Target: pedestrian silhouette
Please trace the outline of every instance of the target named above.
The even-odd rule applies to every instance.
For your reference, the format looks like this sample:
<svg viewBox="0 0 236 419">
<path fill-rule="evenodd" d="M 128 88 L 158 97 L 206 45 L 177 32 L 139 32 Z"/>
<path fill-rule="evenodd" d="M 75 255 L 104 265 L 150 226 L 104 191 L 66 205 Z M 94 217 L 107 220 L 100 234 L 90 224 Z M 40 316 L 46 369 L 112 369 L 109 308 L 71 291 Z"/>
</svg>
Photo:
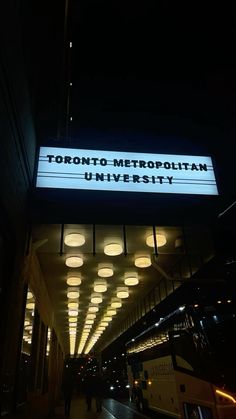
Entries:
<svg viewBox="0 0 236 419">
<path fill-rule="evenodd" d="M 102 401 L 104 397 L 104 383 L 102 378 L 100 374 L 97 373 L 94 377 L 94 393 L 96 404 L 97 413 L 102 411 Z"/>
<path fill-rule="evenodd" d="M 64 400 L 64 408 L 65 416 L 69 416 L 70 414 L 71 402 L 74 386 L 73 376 L 68 366 L 67 365 L 64 371 L 62 382 L 62 389 Z"/>
<path fill-rule="evenodd" d="M 95 378 L 91 375 L 87 375 L 85 378 L 84 383 L 84 390 L 86 399 L 87 407 L 87 411 L 90 411 L 91 409 L 92 398 L 94 395 L 94 382 L 93 378 Z"/>
</svg>

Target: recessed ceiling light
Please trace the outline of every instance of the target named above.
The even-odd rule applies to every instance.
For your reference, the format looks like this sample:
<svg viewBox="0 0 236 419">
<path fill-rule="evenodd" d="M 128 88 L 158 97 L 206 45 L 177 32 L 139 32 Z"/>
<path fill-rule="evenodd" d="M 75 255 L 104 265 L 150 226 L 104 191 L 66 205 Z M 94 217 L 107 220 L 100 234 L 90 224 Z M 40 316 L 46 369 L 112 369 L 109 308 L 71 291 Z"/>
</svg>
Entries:
<svg viewBox="0 0 236 419">
<path fill-rule="evenodd" d="M 68 304 L 68 308 L 73 309 L 78 309 L 79 304 L 77 303 L 79 302 L 69 302 Z"/>
<path fill-rule="evenodd" d="M 102 302 L 103 298 L 102 299 L 102 294 L 97 293 L 93 293 L 91 297 L 91 302 L 97 304 L 103 303 Z"/>
<path fill-rule="evenodd" d="M 96 318 L 96 314 L 90 313 L 88 313 L 86 317 L 86 319 L 91 319 L 89 320 L 94 319 Z"/>
<path fill-rule="evenodd" d="M 90 305 L 88 309 L 88 311 L 94 313 L 99 311 L 99 308 L 98 307 L 94 305 Z"/>
<path fill-rule="evenodd" d="M 138 284 L 139 282 L 139 280 L 137 276 L 127 276 L 124 280 L 125 285 L 130 286 L 134 286 Z"/>
<path fill-rule="evenodd" d="M 67 258 L 65 264 L 66 262 L 66 266 L 75 268 L 78 267 L 82 266 L 83 265 L 83 261 L 82 257 L 76 256 L 72 256 Z"/>
<path fill-rule="evenodd" d="M 104 277 L 104 278 L 113 276 L 113 270 L 111 266 L 102 266 L 104 267 L 99 267 L 98 270 L 98 276 L 100 277 Z"/>
<path fill-rule="evenodd" d="M 77 322 L 77 317 L 71 317 L 68 319 L 69 323 L 72 323 Z"/>
<path fill-rule="evenodd" d="M 116 315 L 116 310 L 113 308 L 108 308 L 107 313 L 108 316 L 112 316 Z"/>
<path fill-rule="evenodd" d="M 79 286 L 81 283 L 81 278 L 78 276 L 71 276 L 67 278 L 67 284 L 70 286 Z"/>
<path fill-rule="evenodd" d="M 69 298 L 74 299 L 79 298 L 79 291 L 74 290 L 74 291 L 71 290 L 67 292 L 67 298 Z"/>
<path fill-rule="evenodd" d="M 112 308 L 118 308 L 122 307 L 122 302 L 120 298 L 112 298 L 111 305 Z"/>
<path fill-rule="evenodd" d="M 76 247 L 81 246 L 85 243 L 85 239 L 84 235 L 83 235 L 79 233 L 73 233 L 66 235 L 64 241 L 65 244 L 70 247 Z"/>
<path fill-rule="evenodd" d="M 120 255 L 123 251 L 121 244 L 117 243 L 110 243 L 106 245 L 105 245 L 104 249 L 104 253 L 109 256 L 115 256 Z"/>
<path fill-rule="evenodd" d="M 157 247 L 161 247 L 165 245 L 167 241 L 166 238 L 167 237 L 163 234 L 156 234 L 156 237 Z M 149 247 L 153 247 L 155 246 L 154 241 L 154 235 L 152 234 L 146 238 L 146 243 Z"/>
<path fill-rule="evenodd" d="M 94 291 L 100 293 L 106 292 L 107 290 L 107 284 L 106 280 L 102 280 L 103 279 L 99 280 L 95 280 L 94 283 Z"/>
<path fill-rule="evenodd" d="M 102 321 L 100 324 L 99 329 L 101 330 L 103 329 L 100 329 L 104 327 L 104 331 L 106 326 L 107 327 L 109 324 L 107 321 Z"/>
<path fill-rule="evenodd" d="M 135 260 L 135 266 L 136 266 L 140 268 L 145 268 L 151 266 L 151 260 L 149 256 L 144 256 L 140 257 L 137 257 Z"/>
<path fill-rule="evenodd" d="M 68 312 L 68 314 L 70 317 L 73 316 L 78 316 L 78 310 L 74 310 L 70 309 Z"/>
<path fill-rule="evenodd" d="M 31 302 L 32 303 L 27 303 L 26 306 L 27 309 L 33 310 L 35 307 L 35 303 Z"/>
<path fill-rule="evenodd" d="M 30 291 L 28 291 L 27 294 L 27 300 L 31 299 L 32 297 L 33 299 L 33 293 Z"/>
<path fill-rule="evenodd" d="M 111 322 L 112 321 L 112 317 L 110 316 L 104 316 L 103 319 L 104 322 Z"/>
<path fill-rule="evenodd" d="M 124 298 L 128 298 L 129 296 L 129 294 L 128 287 L 118 287 L 117 290 L 117 297 L 122 299 Z"/>
</svg>

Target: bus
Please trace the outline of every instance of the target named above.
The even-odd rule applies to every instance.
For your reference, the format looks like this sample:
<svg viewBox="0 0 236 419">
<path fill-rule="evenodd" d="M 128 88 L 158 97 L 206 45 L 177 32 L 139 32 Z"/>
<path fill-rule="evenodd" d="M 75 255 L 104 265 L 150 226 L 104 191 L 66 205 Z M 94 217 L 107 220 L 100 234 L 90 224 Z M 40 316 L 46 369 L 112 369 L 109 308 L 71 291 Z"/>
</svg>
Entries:
<svg viewBox="0 0 236 419">
<path fill-rule="evenodd" d="M 223 281 L 208 283 L 194 282 L 190 281 L 182 285 L 154 309 L 148 321 L 144 322 L 143 330 L 126 344 L 127 366 L 128 379 L 130 388 L 130 396 L 137 405 L 140 410 L 151 409 L 174 418 L 193 419 L 236 419 L 236 345 L 235 341 L 236 327 L 236 298 L 235 287 Z"/>
</svg>

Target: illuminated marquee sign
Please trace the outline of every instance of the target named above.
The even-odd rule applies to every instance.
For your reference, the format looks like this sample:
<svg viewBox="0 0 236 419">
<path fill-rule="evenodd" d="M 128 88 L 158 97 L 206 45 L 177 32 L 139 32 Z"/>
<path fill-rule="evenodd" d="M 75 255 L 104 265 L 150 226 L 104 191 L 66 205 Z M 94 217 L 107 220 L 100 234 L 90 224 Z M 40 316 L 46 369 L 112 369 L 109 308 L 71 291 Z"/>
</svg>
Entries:
<svg viewBox="0 0 236 419">
<path fill-rule="evenodd" d="M 45 188 L 55 188 L 89 190 L 117 191 L 134 192 L 167 193 L 213 195 L 218 195 L 217 187 L 212 162 L 211 157 L 181 155 L 159 154 L 128 152 L 124 152 L 46 147 L 40 148 L 36 187 Z"/>
</svg>

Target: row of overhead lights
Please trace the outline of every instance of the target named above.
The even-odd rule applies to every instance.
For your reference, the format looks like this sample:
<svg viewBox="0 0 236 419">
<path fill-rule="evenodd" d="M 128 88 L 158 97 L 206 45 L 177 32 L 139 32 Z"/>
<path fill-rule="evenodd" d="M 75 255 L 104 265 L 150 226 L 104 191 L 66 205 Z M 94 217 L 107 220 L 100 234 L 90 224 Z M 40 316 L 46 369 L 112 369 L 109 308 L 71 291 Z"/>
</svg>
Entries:
<svg viewBox="0 0 236 419">
<path fill-rule="evenodd" d="M 64 241 L 67 246 L 72 247 L 78 247 L 82 246 L 85 242 L 85 236 L 79 233 L 71 233 L 66 236 Z M 104 253 L 108 256 L 116 256 L 120 255 L 123 251 L 122 245 L 119 243 L 110 243 L 104 246 Z M 77 268 L 83 266 L 83 258 L 80 256 L 69 256 L 66 260 L 66 266 L 73 268 Z M 135 258 L 135 266 L 141 268 L 145 268 L 151 266 L 151 259 L 149 255 L 139 256 Z M 112 269 L 108 267 L 100 268 L 98 275 L 101 276 L 108 277 L 113 275 Z M 163 247 L 166 243 L 166 238 L 164 234 L 156 234 L 157 247 Z M 146 239 L 146 244 L 150 247 L 154 247 L 155 243 L 154 236 L 150 234 Z"/>
<path fill-rule="evenodd" d="M 107 283 L 105 278 L 112 277 L 114 272 L 112 264 L 99 264 L 98 269 L 98 275 L 101 279 L 94 280 L 94 291 L 91 296 L 91 301 L 89 305 L 87 314 L 78 349 L 78 354 L 81 354 L 85 347 L 85 354 L 89 353 L 93 346 L 112 320 L 112 316 L 116 315 L 116 309 L 122 306 L 121 300 L 129 297 L 129 293 L 128 286 L 136 286 L 139 282 L 138 275 L 135 273 L 125 275 L 124 282 L 125 286 L 121 287 L 117 287 L 116 293 L 116 297 L 112 298 L 110 304 L 107 308 L 105 313 L 95 331 L 87 344 L 88 339 L 96 317 L 96 314 L 99 310 L 99 305 L 103 300 L 102 293 L 107 292 Z M 76 335 L 77 331 L 78 301 L 80 295 L 78 287 L 82 283 L 80 275 L 69 274 L 67 280 L 67 284 L 69 287 L 67 291 L 68 305 L 69 337 L 70 335 L 70 352 L 72 356 L 75 351 Z M 64 242 L 67 246 L 74 247 L 82 246 L 85 242 L 85 236 L 79 233 L 72 233 L 65 236 Z M 124 251 L 120 243 L 109 243 L 104 248 L 104 253 L 109 256 L 115 256 L 119 255 Z M 81 256 L 71 256 L 66 259 L 66 266 L 73 268 L 77 268 L 83 266 L 83 260 Z M 151 260 L 149 256 L 143 256 L 135 259 L 135 266 L 140 267 L 147 267 L 151 265 Z M 165 235 L 156 235 L 158 246 L 164 245 L 166 241 Z M 146 242 L 147 246 L 154 247 L 154 239 L 148 236 Z"/>
</svg>

